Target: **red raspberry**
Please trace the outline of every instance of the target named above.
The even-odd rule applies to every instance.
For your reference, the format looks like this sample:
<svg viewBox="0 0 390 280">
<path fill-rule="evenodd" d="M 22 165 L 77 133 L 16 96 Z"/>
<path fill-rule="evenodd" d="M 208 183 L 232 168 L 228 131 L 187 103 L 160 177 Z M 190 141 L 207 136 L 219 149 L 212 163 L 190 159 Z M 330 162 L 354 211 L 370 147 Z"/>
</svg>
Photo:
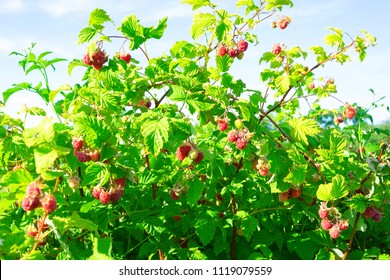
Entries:
<svg viewBox="0 0 390 280">
<path fill-rule="evenodd" d="M 194 158 L 194 162 L 196 163 L 199 163 L 203 160 L 204 156 L 203 152 L 199 151 L 197 156 L 195 160 Z"/>
<path fill-rule="evenodd" d="M 47 213 L 51 213 L 54 212 L 57 207 L 57 205 L 56 200 L 54 196 L 49 194 L 46 194 L 40 201 L 42 207 Z"/>
<path fill-rule="evenodd" d="M 221 193 L 217 194 L 216 199 L 220 201 L 223 201 L 223 198 L 221 194 L 219 194 Z"/>
<path fill-rule="evenodd" d="M 92 196 L 97 199 L 100 199 L 100 195 L 103 189 L 101 187 L 97 186 L 95 186 L 92 190 Z"/>
<path fill-rule="evenodd" d="M 92 66 L 97 70 L 101 70 L 103 66 L 102 64 L 94 63 Z"/>
<path fill-rule="evenodd" d="M 282 48 L 281 48 L 280 44 L 276 44 L 272 47 L 272 51 L 271 52 L 276 55 L 277 55 L 281 52 Z"/>
<path fill-rule="evenodd" d="M 269 171 L 269 169 L 264 167 L 263 167 L 259 169 L 259 172 L 261 176 L 265 176 L 268 175 Z"/>
<path fill-rule="evenodd" d="M 124 60 L 126 63 L 129 63 L 131 59 L 131 57 L 130 53 L 121 53 L 120 55 L 120 59 Z"/>
<path fill-rule="evenodd" d="M 27 186 L 26 193 L 27 196 L 32 198 L 41 196 L 42 192 L 40 188 L 38 183 L 36 182 L 32 182 Z"/>
<path fill-rule="evenodd" d="M 329 211 L 325 209 L 319 209 L 318 213 L 320 218 L 322 219 L 326 219 L 328 217 Z"/>
<path fill-rule="evenodd" d="M 27 235 L 28 235 L 32 237 L 36 237 L 38 233 L 38 230 L 32 225 L 30 225 L 27 231 Z"/>
<path fill-rule="evenodd" d="M 100 160 L 100 154 L 99 150 L 94 150 L 94 151 L 89 153 L 90 159 L 91 160 L 95 162 Z"/>
<path fill-rule="evenodd" d="M 44 231 L 48 229 L 49 227 L 49 225 L 44 222 L 43 221 L 42 219 L 38 219 L 37 222 L 37 226 L 38 230 L 40 227 L 42 231 Z"/>
<path fill-rule="evenodd" d="M 176 216 L 173 216 L 173 219 L 176 221 L 180 221 L 181 219 L 182 218 L 178 215 L 174 215 Z"/>
<path fill-rule="evenodd" d="M 313 83 L 312 82 L 309 86 L 309 87 L 312 91 L 315 87 L 315 84 Z"/>
<path fill-rule="evenodd" d="M 178 200 L 180 198 L 176 193 L 174 189 L 171 189 L 170 191 L 170 195 L 173 200 Z"/>
<path fill-rule="evenodd" d="M 337 225 L 333 225 L 333 226 L 331 229 L 330 227 L 329 234 L 332 239 L 337 239 L 339 236 L 341 232 L 340 231 L 339 227 Z"/>
<path fill-rule="evenodd" d="M 378 212 L 371 218 L 375 221 L 373 222 L 380 222 L 382 219 L 382 214 L 379 212 Z"/>
<path fill-rule="evenodd" d="M 374 217 L 377 212 L 375 208 L 371 207 L 367 207 L 364 213 L 363 214 L 364 217 L 366 218 L 370 218 Z"/>
<path fill-rule="evenodd" d="M 278 195 L 278 198 L 280 202 L 285 202 L 290 198 L 288 190 L 287 192 L 283 192 Z"/>
<path fill-rule="evenodd" d="M 346 230 L 349 226 L 348 220 L 340 220 L 339 223 L 339 229 L 342 230 Z"/>
<path fill-rule="evenodd" d="M 124 189 L 120 187 L 118 188 L 114 188 L 110 189 L 110 192 L 109 193 L 111 197 L 111 201 L 114 202 L 114 203 L 119 201 L 119 200 L 122 196 L 124 192 Z"/>
<path fill-rule="evenodd" d="M 72 139 L 72 145 L 74 149 L 74 150 L 78 151 L 79 150 L 83 147 L 84 142 L 82 138 L 80 137 L 78 138 L 76 138 Z"/>
<path fill-rule="evenodd" d="M 324 230 L 328 230 L 332 228 L 333 227 L 333 223 L 330 220 L 326 219 L 322 219 L 321 224 L 322 229 Z"/>
<path fill-rule="evenodd" d="M 244 139 L 238 138 L 240 139 L 237 139 L 236 143 L 236 147 L 241 150 L 242 150 L 246 147 L 247 143 L 248 142 Z"/>
<path fill-rule="evenodd" d="M 93 63 L 93 61 L 91 59 L 89 54 L 87 53 L 86 52 L 83 56 L 83 62 L 88 65 L 92 65 Z"/>
<path fill-rule="evenodd" d="M 291 197 L 293 198 L 297 198 L 301 196 L 301 189 L 297 188 L 292 188 L 291 191 Z"/>
<path fill-rule="evenodd" d="M 108 58 L 105 52 L 100 49 L 98 49 L 94 51 L 91 56 L 93 63 L 96 64 L 103 65 L 108 59 Z"/>
<path fill-rule="evenodd" d="M 206 200 L 204 199 L 199 199 L 197 202 L 198 205 L 204 205 L 206 202 Z"/>
<path fill-rule="evenodd" d="M 103 204 L 108 204 L 110 202 L 111 198 L 110 194 L 107 191 L 103 189 L 100 193 L 99 198 L 100 202 Z"/>
<path fill-rule="evenodd" d="M 80 151 L 76 153 L 77 159 L 78 157 L 79 162 L 87 162 L 91 160 L 91 159 L 90 155 L 84 152 Z"/>
<path fill-rule="evenodd" d="M 125 177 L 120 177 L 122 178 L 118 178 L 113 181 L 119 186 L 124 187 L 126 183 Z"/>
<path fill-rule="evenodd" d="M 240 53 L 241 51 L 241 53 L 246 51 L 248 48 L 248 42 L 244 40 L 239 40 L 237 43 L 237 47 L 239 51 Z"/>
<path fill-rule="evenodd" d="M 222 119 L 221 119 L 219 120 L 218 121 L 218 129 L 221 131 L 225 131 L 228 127 L 228 122 L 226 120 Z"/>
<path fill-rule="evenodd" d="M 182 145 L 177 149 L 176 153 L 176 157 L 181 161 L 182 161 L 187 157 L 191 150 L 191 146 L 189 145 Z"/>
<path fill-rule="evenodd" d="M 218 217 L 222 219 L 223 219 L 225 214 L 224 215 L 224 211 L 223 213 L 222 211 L 218 213 Z"/>
<path fill-rule="evenodd" d="M 352 119 L 356 114 L 356 110 L 351 107 L 347 107 L 349 108 L 346 108 L 345 113 L 346 118 L 348 119 Z"/>
<path fill-rule="evenodd" d="M 221 43 L 221 44 L 218 45 L 217 50 L 217 55 L 220 56 L 225 56 L 228 52 L 228 51 L 225 45 Z"/>
<path fill-rule="evenodd" d="M 31 211 L 35 209 L 40 206 L 40 201 L 38 197 L 25 197 L 22 202 L 22 206 L 23 210 L 27 211 Z"/>
<path fill-rule="evenodd" d="M 229 131 L 227 136 L 228 140 L 228 141 L 232 143 L 237 141 L 237 139 L 238 139 L 236 130 L 232 129 L 234 130 Z"/>
<path fill-rule="evenodd" d="M 229 48 L 228 51 L 228 55 L 232 58 L 234 58 L 238 56 L 239 52 L 240 51 L 236 48 Z"/>
<path fill-rule="evenodd" d="M 144 100 L 142 100 L 138 102 L 138 106 L 143 107 L 145 107 L 149 109 L 150 108 L 152 104 L 150 100 L 146 99 Z"/>
<path fill-rule="evenodd" d="M 289 22 L 286 18 L 283 18 L 279 20 L 278 23 L 279 28 L 283 30 L 284 29 L 288 26 Z"/>
</svg>

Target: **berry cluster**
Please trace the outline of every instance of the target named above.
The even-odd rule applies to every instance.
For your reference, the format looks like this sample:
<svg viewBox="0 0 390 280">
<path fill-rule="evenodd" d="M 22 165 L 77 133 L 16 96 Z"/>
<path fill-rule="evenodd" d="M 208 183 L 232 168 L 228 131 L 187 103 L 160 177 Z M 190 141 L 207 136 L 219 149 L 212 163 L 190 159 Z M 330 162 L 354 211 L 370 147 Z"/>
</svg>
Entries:
<svg viewBox="0 0 390 280">
<path fill-rule="evenodd" d="M 239 150 L 243 150 L 247 145 L 248 141 L 252 140 L 253 134 L 254 133 L 250 133 L 246 128 L 242 129 L 237 130 L 233 129 L 229 131 L 227 137 L 229 142 L 237 144 L 236 145 L 236 146 Z"/>
<path fill-rule="evenodd" d="M 124 192 L 125 182 L 125 178 L 118 178 L 111 184 L 110 185 L 108 190 L 100 186 L 95 186 L 92 190 L 92 196 L 97 199 L 103 204 L 115 203 L 119 201 L 119 200 L 122 196 Z"/>
<path fill-rule="evenodd" d="M 382 220 L 382 216 L 381 212 L 380 212 L 376 209 L 370 206 L 369 207 L 368 206 L 363 214 L 364 217 L 368 219 L 372 218 L 374 222 L 380 222 Z"/>
<path fill-rule="evenodd" d="M 42 192 L 39 182 L 31 182 L 27 187 L 26 191 L 26 195 L 23 200 L 22 203 L 22 208 L 26 211 L 31 211 L 39 207 L 41 207 L 48 213 L 52 213 L 57 207 L 56 200 L 54 196 L 50 194 L 45 193 L 44 195 Z"/>
<path fill-rule="evenodd" d="M 287 28 L 287 26 L 291 23 L 292 19 L 290 16 L 284 16 L 280 18 L 276 21 L 273 21 L 271 24 L 272 28 L 274 28 L 278 27 L 283 30 L 283 29 Z"/>
<path fill-rule="evenodd" d="M 349 226 L 348 220 L 344 220 L 340 219 L 340 214 L 337 208 L 333 207 L 327 207 L 327 202 L 321 202 L 319 211 L 318 212 L 319 216 L 321 219 L 321 226 L 323 230 L 328 230 L 329 234 L 332 239 L 337 239 L 341 233 L 341 231 L 346 230 Z"/>
<path fill-rule="evenodd" d="M 106 53 L 102 50 L 99 48 L 98 48 L 91 53 L 89 53 L 87 52 L 83 57 L 83 61 L 85 64 L 93 66 L 96 70 L 100 70 L 102 67 L 104 63 L 108 61 L 108 57 Z"/>
<path fill-rule="evenodd" d="M 130 53 L 126 52 L 127 53 L 123 52 L 117 52 L 115 55 L 115 57 L 119 59 L 124 60 L 127 64 L 130 63 L 131 57 Z"/>
<path fill-rule="evenodd" d="M 80 162 L 97 161 L 101 160 L 100 159 L 100 154 L 99 150 L 90 150 L 87 148 L 83 148 L 84 144 L 82 137 L 77 137 L 79 138 L 74 138 L 72 141 L 72 145 L 74 149 L 74 154 Z"/>
<path fill-rule="evenodd" d="M 270 165 L 268 161 L 265 156 L 263 156 L 258 159 L 252 162 L 252 167 L 255 171 L 260 173 L 261 176 L 265 176 L 269 174 Z"/>
<path fill-rule="evenodd" d="M 289 188 L 287 191 L 283 192 L 278 195 L 278 198 L 280 202 L 285 202 L 290 199 L 293 198 L 297 198 L 301 196 L 301 189 L 299 188 Z"/>
<path fill-rule="evenodd" d="M 182 161 L 187 157 L 189 157 L 192 161 L 196 163 L 200 163 L 203 160 L 204 156 L 203 152 L 200 151 L 197 147 L 190 143 L 186 144 L 184 144 L 178 147 L 178 148 L 176 151 L 176 156 L 178 159 L 178 160 Z"/>
<path fill-rule="evenodd" d="M 219 56 L 223 56 L 227 55 L 232 58 L 238 57 L 236 58 L 241 59 L 242 59 L 244 55 L 244 53 L 248 48 L 248 42 L 242 39 L 235 44 L 235 46 L 226 46 L 225 44 L 221 43 L 218 45 L 217 50 L 217 55 Z"/>
<path fill-rule="evenodd" d="M 181 182 L 179 182 L 174 185 L 174 187 L 169 191 L 170 197 L 174 200 L 179 200 L 181 195 L 185 194 L 188 190 L 188 186 L 187 186 Z M 198 204 L 200 204 L 199 202 Z"/>
<path fill-rule="evenodd" d="M 36 226 L 32 224 L 28 227 L 27 231 L 27 235 L 34 237 L 35 240 L 40 240 L 40 242 L 38 244 L 41 246 L 43 246 L 47 243 L 43 241 L 42 241 L 44 236 L 46 236 L 47 235 L 43 232 L 45 231 L 49 228 L 48 224 L 45 223 L 42 219 L 38 219 L 37 222 Z M 42 234 L 38 235 L 39 231 L 39 229 L 41 233 Z"/>
</svg>

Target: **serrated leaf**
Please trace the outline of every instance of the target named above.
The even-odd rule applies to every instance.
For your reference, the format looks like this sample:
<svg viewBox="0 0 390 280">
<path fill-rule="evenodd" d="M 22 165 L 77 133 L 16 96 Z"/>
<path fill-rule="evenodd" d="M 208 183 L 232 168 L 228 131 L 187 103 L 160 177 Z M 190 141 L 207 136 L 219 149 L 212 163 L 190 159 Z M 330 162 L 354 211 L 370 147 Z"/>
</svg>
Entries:
<svg viewBox="0 0 390 280">
<path fill-rule="evenodd" d="M 89 20 L 88 23 L 89 26 L 97 25 L 101 25 L 106 22 L 110 21 L 112 22 L 111 18 L 108 15 L 106 11 L 102 9 L 96 8 L 90 14 Z"/>
<path fill-rule="evenodd" d="M 198 219 L 195 225 L 195 230 L 199 238 L 204 246 L 210 243 L 213 238 L 214 238 L 215 232 L 215 225 L 213 220 L 207 217 L 208 218 L 202 219 Z"/>
<path fill-rule="evenodd" d="M 167 22 L 168 18 L 166 17 L 162 19 L 161 19 L 158 24 L 156 28 L 152 27 L 144 28 L 144 34 L 145 38 L 150 38 L 159 39 L 162 37 L 167 26 Z"/>
<path fill-rule="evenodd" d="M 36 172 L 39 174 L 46 170 L 47 169 L 53 167 L 56 160 L 60 157 L 66 155 L 70 152 L 70 149 L 62 147 L 56 146 L 41 146 L 43 147 L 38 147 L 34 149 L 34 156 L 35 160 Z"/>
<path fill-rule="evenodd" d="M 188 183 L 187 200 L 190 205 L 196 205 L 197 203 L 197 202 L 202 195 L 202 191 L 204 190 L 204 186 L 200 180 L 196 177 L 195 177 L 193 181 L 189 182 Z"/>
<path fill-rule="evenodd" d="M 291 119 L 287 122 L 290 124 L 291 128 L 291 132 L 293 139 L 294 139 L 307 145 L 308 145 L 308 141 L 307 136 L 313 136 L 321 132 L 321 128 L 319 126 L 316 121 L 315 121 L 311 119 L 301 118 L 299 119 Z"/>
<path fill-rule="evenodd" d="M 168 133 L 170 127 L 167 116 L 160 119 L 156 119 L 148 120 L 143 123 L 141 127 L 141 133 L 145 138 L 146 142 L 155 155 L 159 153 L 164 145 L 168 140 Z"/>
<path fill-rule="evenodd" d="M 210 0 L 182 0 L 182 3 L 191 5 L 193 10 L 199 9 L 199 8 L 210 5 Z"/>
<path fill-rule="evenodd" d="M 2 176 L 0 180 L 0 185 L 4 188 L 10 188 L 10 189 L 22 187 L 27 187 L 27 185 L 33 181 L 33 178 L 29 172 L 25 169 L 18 169 L 20 170 L 11 171 Z"/>
<path fill-rule="evenodd" d="M 90 164 L 85 171 L 85 174 L 83 178 L 82 185 L 83 186 L 102 186 L 109 181 L 110 177 L 110 173 L 107 168 L 105 164 L 97 162 L 93 162 L 95 163 Z"/>
<path fill-rule="evenodd" d="M 188 100 L 187 101 L 188 106 L 189 104 L 189 109 L 191 113 L 204 111 L 208 111 L 215 107 L 215 103 L 214 102 L 203 95 L 201 94 L 192 94 Z"/>
<path fill-rule="evenodd" d="M 368 198 L 365 197 L 361 194 L 356 194 L 348 200 L 345 201 L 345 202 L 349 207 L 357 212 L 364 212 L 366 208 L 368 202 Z"/>
<path fill-rule="evenodd" d="M 97 225 L 95 224 L 90 220 L 81 218 L 77 212 L 73 212 L 71 217 L 70 218 L 70 223 L 72 226 L 80 229 L 84 229 L 89 231 L 93 231 L 97 230 Z"/>
<path fill-rule="evenodd" d="M 241 222 L 241 229 L 242 227 L 244 237 L 249 241 L 254 233 L 256 231 L 259 224 L 257 219 L 251 216 L 248 215 L 242 219 Z"/>
<path fill-rule="evenodd" d="M 231 21 L 228 19 L 224 19 L 226 20 L 220 20 L 217 25 L 215 33 L 216 33 L 218 40 L 219 41 L 223 41 L 228 35 L 231 30 L 233 25 Z"/>
<path fill-rule="evenodd" d="M 170 88 L 170 92 L 169 98 L 173 101 L 185 101 L 186 99 L 186 94 L 183 88 L 179 86 L 175 85 L 171 85 Z"/>
<path fill-rule="evenodd" d="M 55 133 L 53 126 L 53 119 L 51 118 L 46 117 L 41 120 L 41 122 L 36 127 L 27 129 L 23 132 L 23 137 L 25 144 L 29 147 L 33 146 L 37 146 L 41 144 L 46 144 L 52 141 L 54 137 Z"/>
<path fill-rule="evenodd" d="M 338 199 L 339 199 L 348 195 L 348 189 L 345 182 L 345 178 L 344 177 L 340 175 L 336 175 L 336 176 L 332 178 L 332 183 L 325 184 L 321 184 L 318 189 L 317 192 L 317 197 L 319 200 L 326 201 L 332 201 Z"/>
<path fill-rule="evenodd" d="M 285 76 L 280 76 L 276 78 L 275 82 L 276 86 L 280 89 L 281 92 L 285 92 L 289 89 L 290 85 L 290 79 L 288 75 L 283 75 Z"/>
<path fill-rule="evenodd" d="M 85 27 L 79 32 L 78 37 L 78 44 L 82 44 L 88 42 L 89 42 L 96 36 L 97 32 L 97 31 L 95 28 L 91 27 Z"/>
<path fill-rule="evenodd" d="M 218 68 L 219 72 L 227 72 L 230 68 L 231 64 L 232 66 L 233 59 L 231 58 L 227 55 L 223 56 L 218 56 L 218 55 L 214 58 L 216 58 L 217 70 Z"/>
<path fill-rule="evenodd" d="M 284 179 L 285 182 L 287 182 L 291 183 L 295 185 L 301 185 L 304 181 L 305 183 L 306 176 L 305 178 L 306 172 L 306 166 L 304 165 L 294 165 L 292 170 L 291 171 Z"/>
<path fill-rule="evenodd" d="M 140 45 L 146 41 L 146 37 L 145 39 L 144 34 L 143 26 L 139 24 L 139 19 L 134 15 L 129 15 L 123 19 L 121 26 L 118 29 L 127 37 L 131 40 L 130 49 L 132 50 L 137 49 Z"/>
<path fill-rule="evenodd" d="M 216 20 L 215 16 L 211 14 L 207 13 L 201 13 L 199 12 L 194 15 L 193 19 L 193 23 L 191 29 L 191 35 L 193 39 L 197 39 L 198 38 L 206 32 L 209 28 L 215 24 Z"/>
</svg>

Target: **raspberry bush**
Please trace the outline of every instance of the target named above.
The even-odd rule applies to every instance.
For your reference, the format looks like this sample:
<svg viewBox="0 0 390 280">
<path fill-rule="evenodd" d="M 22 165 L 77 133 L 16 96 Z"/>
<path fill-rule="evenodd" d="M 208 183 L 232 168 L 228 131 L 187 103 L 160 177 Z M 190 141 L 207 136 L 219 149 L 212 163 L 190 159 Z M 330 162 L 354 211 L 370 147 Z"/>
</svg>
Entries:
<svg viewBox="0 0 390 280">
<path fill-rule="evenodd" d="M 227 11 L 207 0 L 183 0 L 195 10 L 191 31 L 192 41 L 177 40 L 168 53 L 150 58 L 145 45 L 153 46 L 164 34 L 169 19 L 163 18 L 154 26 L 142 26 L 136 15 L 129 15 L 117 26 L 118 34 L 105 34 L 105 25 L 114 23 L 105 10 L 92 10 L 87 26 L 78 33 L 79 44 L 85 44 L 85 53 L 69 62 L 69 75 L 76 67 L 84 71 L 79 83 L 54 89 L 50 85 L 50 68 L 65 61 L 60 58 L 49 59 L 51 52 L 35 53 L 34 44 L 23 53 L 14 52 L 25 74 L 35 71 L 42 75 L 42 82 L 35 84 L 24 82 L 13 85 L 2 94 L 4 107 L 12 93 L 23 90 L 37 94 L 55 109 L 58 119 L 47 118 L 41 108 L 25 108 L 25 115 L 41 115 L 41 122 L 35 127 L 25 127 L 25 120 L 15 119 L 0 112 L 0 222 L 0 251 L 2 259 L 384 259 L 389 259 L 389 131 L 364 126 L 371 118 L 367 109 L 344 99 L 339 108 L 323 109 L 320 102 L 324 97 L 335 97 L 337 90 L 334 78 L 318 76 L 315 70 L 331 62 L 342 64 L 354 59 L 364 60 L 367 48 L 375 44 L 375 38 L 364 30 L 353 38 L 337 28 L 330 28 L 324 46 L 313 46 L 307 50 L 277 42 L 269 42 L 269 51 L 259 55 L 260 69 L 258 87 L 249 89 L 244 80 L 233 77 L 231 66 L 246 60 L 245 53 L 263 43 L 258 37 L 259 25 L 282 33 L 295 26 L 286 9 L 294 5 L 290 0 L 236 1 L 239 13 Z M 302 113 L 298 107 L 312 96 L 309 113 Z M 118 49 L 112 53 L 106 50 L 113 46 Z M 370 140 L 379 135 L 381 142 Z"/>
</svg>

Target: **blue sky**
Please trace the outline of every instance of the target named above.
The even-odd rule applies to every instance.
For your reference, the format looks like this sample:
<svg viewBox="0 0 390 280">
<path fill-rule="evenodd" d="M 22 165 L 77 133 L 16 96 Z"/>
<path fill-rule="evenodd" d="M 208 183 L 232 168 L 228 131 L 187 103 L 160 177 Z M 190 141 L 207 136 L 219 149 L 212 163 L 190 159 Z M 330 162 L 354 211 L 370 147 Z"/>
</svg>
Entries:
<svg viewBox="0 0 390 280">
<path fill-rule="evenodd" d="M 234 64 L 233 73 L 251 88 L 262 88 L 258 78 L 261 68 L 257 62 L 262 53 L 270 50 L 275 43 L 284 43 L 287 47 L 300 46 L 306 50 L 312 45 L 323 45 L 323 38 L 328 32 L 325 28 L 331 26 L 340 28 L 354 37 L 362 28 L 376 36 L 378 41 L 377 46 L 369 49 L 366 60 L 361 64 L 355 55 L 353 61 L 342 66 L 332 62 L 316 74 L 334 78 L 338 89 L 337 97 L 346 102 L 367 106 L 374 100 L 368 89 L 373 89 L 378 97 L 386 96 L 382 103 L 390 107 L 390 90 L 387 83 L 390 78 L 390 33 L 386 21 L 390 7 L 390 1 L 382 0 L 365 1 L 361 0 L 295 0 L 293 9 L 284 9 L 282 14 L 293 16 L 293 22 L 284 30 L 270 28 L 270 20 L 256 29 L 260 43 L 256 46 L 251 45 L 243 60 Z M 140 1 L 118 0 L 114 1 L 100 0 L 0 0 L 0 56 L 1 66 L 0 93 L 15 83 L 26 81 L 37 83 L 37 76 L 33 75 L 25 77 L 17 64 L 17 57 L 7 55 L 13 51 L 20 51 L 28 47 L 33 42 L 37 43 L 36 50 L 41 52 L 48 50 L 53 51 L 55 56 L 69 59 L 80 58 L 85 51 L 86 45 L 77 45 L 77 33 L 88 24 L 89 13 L 96 8 L 104 8 L 118 26 L 125 15 L 136 14 L 144 25 L 156 24 L 160 19 L 168 15 L 168 27 L 162 40 L 148 43 L 149 55 L 153 57 L 169 51 L 170 47 L 178 40 L 191 40 L 189 32 L 192 21 L 192 12 L 189 6 L 180 4 L 181 0 L 150 0 Z M 15 117 L 23 105 L 45 107 L 33 94 L 17 93 L 9 99 L 5 111 Z M 67 74 L 67 63 L 62 63 L 50 77 L 52 89 L 66 83 L 73 84 L 80 81 L 82 72 L 76 70 L 70 78 Z M 390 119 L 390 113 L 384 108 L 371 111 L 376 124 Z M 327 108 L 336 108 L 341 104 L 331 98 L 324 100 L 323 105 Z M 215 3 L 221 4 L 233 11 L 235 1 L 216 0 Z M 121 41 L 105 49 L 114 51 L 120 48 Z M 115 33 L 115 26 L 109 25 L 110 34 Z M 142 53 L 134 52 L 133 57 L 140 58 Z M 308 58 L 308 66 L 313 65 L 314 61 Z"/>
</svg>

